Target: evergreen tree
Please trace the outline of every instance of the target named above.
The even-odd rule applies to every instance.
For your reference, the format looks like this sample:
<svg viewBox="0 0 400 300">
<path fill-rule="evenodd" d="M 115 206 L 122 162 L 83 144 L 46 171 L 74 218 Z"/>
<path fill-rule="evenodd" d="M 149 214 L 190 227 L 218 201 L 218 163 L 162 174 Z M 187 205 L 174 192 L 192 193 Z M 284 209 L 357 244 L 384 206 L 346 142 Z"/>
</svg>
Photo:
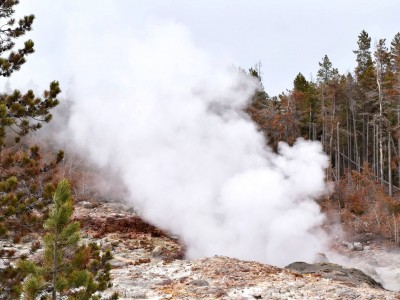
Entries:
<svg viewBox="0 0 400 300">
<path fill-rule="evenodd" d="M 356 76 L 359 84 L 365 91 L 371 90 L 375 85 L 374 65 L 373 62 L 370 47 L 371 49 L 371 38 L 365 30 L 363 30 L 358 37 L 358 50 L 354 50 L 353 53 L 355 53 L 357 57 L 356 58 L 357 65 L 355 71 Z"/>
<path fill-rule="evenodd" d="M 397 117 L 395 123 L 396 123 L 396 127 L 400 129 L 400 31 L 394 37 L 391 43 L 390 52 L 390 59 L 391 67 L 393 75 L 392 100 L 393 103 L 396 107 L 396 111 Z M 398 129 L 397 138 L 397 162 L 398 160 L 397 167 L 397 183 L 400 188 L 400 138 L 399 129 Z"/>
<path fill-rule="evenodd" d="M 391 59 L 392 65 L 394 72 L 400 72 L 400 32 L 398 32 L 394 37 L 391 43 Z"/>
<path fill-rule="evenodd" d="M 306 79 L 302 73 L 298 73 L 298 74 L 295 78 L 293 82 L 294 88 L 295 91 L 299 91 L 305 93 L 308 91 L 310 85 L 308 81 Z"/>
<path fill-rule="evenodd" d="M 313 140 L 317 138 L 316 128 L 317 104 L 314 91 L 314 85 L 306 80 L 302 73 L 299 73 L 295 78 L 293 83 L 294 87 L 292 95 L 296 102 L 297 110 L 297 114 L 300 119 L 299 121 L 301 133 L 303 137 Z"/>
<path fill-rule="evenodd" d="M 0 153 L 6 146 L 10 146 L 14 142 L 19 142 L 21 137 L 29 133 L 42 127 L 42 122 L 49 122 L 52 117 L 49 111 L 60 103 L 56 96 L 61 92 L 58 82 L 55 81 L 50 84 L 50 89 L 45 91 L 43 98 L 36 97 L 31 89 L 27 93 L 23 94 L 18 90 L 16 90 L 10 94 L 0 94 Z M 7 136 L 13 137 L 13 139 L 7 139 Z"/>
<path fill-rule="evenodd" d="M 252 103 L 258 108 L 256 109 L 262 109 L 266 107 L 268 102 L 269 98 L 268 94 L 265 91 L 262 83 L 262 79 L 260 73 L 260 65 L 254 67 L 249 69 L 249 74 L 250 76 L 255 78 L 258 82 L 258 88 L 255 93 L 255 94 L 252 99 Z M 257 70 L 258 67 L 258 72 Z"/>
<path fill-rule="evenodd" d="M 376 108 L 373 103 L 374 101 L 373 97 L 375 96 L 377 89 L 377 85 L 376 74 L 374 65 L 371 54 L 371 39 L 366 31 L 363 30 L 358 37 L 358 50 L 353 51 L 356 55 L 357 65 L 355 69 L 355 73 L 357 80 L 357 104 L 360 108 L 359 112 L 362 117 L 362 121 L 359 125 L 358 129 L 361 133 L 360 150 L 360 157 L 363 162 L 368 162 L 369 156 L 368 142 L 369 136 L 372 136 L 375 129 L 371 124 L 371 115 L 373 115 Z"/>
<path fill-rule="evenodd" d="M 317 80 L 319 84 L 319 100 L 321 108 L 320 111 L 320 123 L 322 124 L 321 135 L 321 141 L 325 151 L 332 155 L 332 147 L 335 124 L 336 105 L 335 88 L 338 75 L 338 70 L 332 67 L 332 64 L 327 55 L 326 54 L 319 64 L 320 67 L 317 73 Z"/>
<path fill-rule="evenodd" d="M 389 50 L 386 45 L 386 39 L 379 39 L 376 45 L 376 49 L 374 53 L 375 58 L 376 70 L 376 76 L 381 78 L 377 78 L 382 84 L 382 89 L 387 90 L 391 89 L 393 85 L 393 69 L 391 63 L 392 56 Z"/>
<path fill-rule="evenodd" d="M 19 3 L 19 0 L 7 0 L 3 1 L 0 1 L 0 19 L 5 19 L 0 29 L 0 76 L 10 76 L 15 71 L 20 69 L 21 65 L 26 62 L 26 56 L 34 52 L 34 44 L 32 40 L 25 40 L 24 47 L 14 51 L 13 49 L 15 45 L 15 39 L 19 38 L 32 29 L 32 24 L 35 17 L 31 14 L 20 19 L 17 24 L 15 19 L 11 16 L 15 13 L 14 7 Z"/>
<path fill-rule="evenodd" d="M 43 98 L 35 96 L 33 92 L 29 91 L 24 94 L 17 90 L 12 91 L 8 82 L 8 78 L 24 64 L 28 55 L 34 53 L 34 44 L 32 40 L 27 40 L 20 49 L 15 49 L 15 42 L 31 30 L 34 19 L 33 15 L 24 16 L 17 22 L 13 17 L 18 0 L 0 1 L 0 76 L 7 77 L 7 82 L 5 88 L 0 94 L 0 239 L 6 239 L 12 243 L 18 243 L 23 235 L 37 231 L 47 214 L 48 204 L 55 187 L 51 181 L 57 164 L 63 159 L 63 151 L 59 152 L 54 160 L 48 163 L 44 162 L 41 157 L 38 146 L 23 145 L 18 149 L 12 146 L 19 141 L 21 137 L 32 131 L 40 128 L 43 122 L 47 122 L 51 120 L 50 110 L 59 103 L 57 97 L 60 91 L 58 82 L 52 82 L 49 89 L 43 93 Z M 12 266 L 0 269 L 0 285 L 3 299 L 17 299 L 16 295 L 20 292 L 18 288 L 22 274 Z M 13 253 L 7 250 L 0 249 L 0 258 L 9 263 L 13 260 Z"/>
<path fill-rule="evenodd" d="M 6 145 L 6 135 L 9 134 L 13 136 L 15 141 L 18 142 L 21 136 L 25 136 L 28 132 L 40 128 L 42 122 L 47 122 L 51 120 L 50 110 L 58 104 L 57 96 L 60 92 L 59 83 L 55 81 L 50 84 L 49 90 L 45 91 L 42 99 L 36 96 L 31 90 L 24 94 L 17 90 L 11 93 L 8 92 L 0 94 L 0 153 Z M 14 50 L 16 40 L 31 30 L 34 19 L 34 15 L 25 16 L 19 20 L 17 24 L 15 19 L 12 17 L 15 12 L 14 8 L 19 2 L 19 0 L 0 1 L 0 76 L 9 77 L 14 71 L 18 71 L 26 61 L 26 56 L 34 52 L 34 44 L 32 40 L 27 40 L 22 48 Z"/>
<path fill-rule="evenodd" d="M 37 295 L 45 290 L 52 290 L 51 298 L 54 300 L 60 299 L 66 295 L 70 300 L 77 299 L 99 299 L 93 294 L 97 291 L 106 289 L 110 280 L 109 273 L 110 265 L 106 262 L 111 258 L 110 251 L 101 256 L 96 245 L 83 246 L 79 246 L 80 236 L 80 226 L 79 222 L 72 222 L 71 218 L 73 211 L 73 202 L 68 181 L 64 179 L 60 181 L 54 194 L 53 198 L 54 206 L 48 218 L 44 224 L 46 234 L 44 237 L 44 248 L 43 261 L 38 264 L 32 261 L 24 260 L 19 261 L 18 266 L 22 273 L 27 275 L 23 285 L 23 292 L 26 300 L 34 300 Z"/>
<path fill-rule="evenodd" d="M 44 91 L 42 98 L 36 97 L 31 89 L 24 94 L 17 90 L 11 92 L 9 86 L 4 93 L 0 93 L 0 214 L 0 238 L 8 231 L 6 224 L 11 226 L 10 218 L 17 218 L 18 222 L 25 223 L 24 213 L 39 208 L 37 200 L 46 194 L 46 186 L 40 188 L 36 185 L 35 178 L 51 169 L 63 159 L 63 152 L 59 152 L 56 159 L 48 165 L 40 163 L 39 147 L 31 146 L 29 151 L 8 150 L 15 142 L 19 142 L 21 137 L 41 127 L 43 122 L 49 122 L 52 117 L 49 111 L 59 103 L 57 97 L 60 92 L 59 83 L 54 81 L 50 85 L 49 90 Z M 0 1 L 0 76 L 8 77 L 15 71 L 19 70 L 26 60 L 26 56 L 34 52 L 34 43 L 30 40 L 26 41 L 23 48 L 14 51 L 15 41 L 32 29 L 34 15 L 23 16 L 17 23 L 13 16 L 15 6 L 20 2 L 17 0 Z M 49 199 L 52 197 L 44 197 Z"/>
<path fill-rule="evenodd" d="M 319 63 L 320 68 L 317 73 L 317 77 L 318 81 L 323 83 L 326 84 L 336 75 L 338 75 L 338 71 L 336 68 L 332 68 L 332 64 L 327 55 L 325 55 L 322 61 L 322 62 Z"/>
<path fill-rule="evenodd" d="M 390 55 L 390 59 L 391 67 L 393 74 L 393 86 L 395 98 L 397 96 L 399 100 L 400 98 L 400 32 L 396 34 L 391 43 Z"/>
</svg>

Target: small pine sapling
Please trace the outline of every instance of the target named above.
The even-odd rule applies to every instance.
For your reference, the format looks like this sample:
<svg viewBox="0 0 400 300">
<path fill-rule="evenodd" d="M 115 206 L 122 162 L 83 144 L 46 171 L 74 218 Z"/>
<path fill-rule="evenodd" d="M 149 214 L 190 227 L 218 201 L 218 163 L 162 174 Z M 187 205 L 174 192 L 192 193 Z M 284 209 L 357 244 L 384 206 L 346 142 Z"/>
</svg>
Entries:
<svg viewBox="0 0 400 300">
<path fill-rule="evenodd" d="M 26 276 L 22 288 L 25 299 L 29 300 L 34 299 L 41 293 L 51 291 L 51 299 L 55 300 L 65 296 L 70 300 L 77 299 L 99 299 L 95 294 L 98 291 L 104 290 L 110 286 L 110 266 L 108 262 L 111 258 L 111 254 L 107 252 L 101 256 L 100 250 L 96 244 L 83 245 L 79 245 L 80 239 L 80 224 L 71 220 L 73 209 L 73 202 L 68 181 L 64 179 L 59 182 L 53 197 L 54 206 L 44 224 L 46 233 L 43 239 L 44 245 L 44 253 L 41 261 L 38 263 L 25 259 L 19 261 L 18 267 L 22 274 Z"/>
</svg>

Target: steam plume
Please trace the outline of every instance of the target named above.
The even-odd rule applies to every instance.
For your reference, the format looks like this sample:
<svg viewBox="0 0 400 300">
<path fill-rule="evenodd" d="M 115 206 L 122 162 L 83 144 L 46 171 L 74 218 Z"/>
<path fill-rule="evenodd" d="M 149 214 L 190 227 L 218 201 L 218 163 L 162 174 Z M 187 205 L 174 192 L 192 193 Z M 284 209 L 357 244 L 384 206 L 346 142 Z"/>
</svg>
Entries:
<svg viewBox="0 0 400 300">
<path fill-rule="evenodd" d="M 75 79 L 77 83 L 72 116 L 69 125 L 70 132 L 76 145 L 85 151 L 92 160 L 101 166 L 111 166 L 118 171 L 130 195 L 129 200 L 148 221 L 180 237 L 187 246 L 187 255 L 192 258 L 218 254 L 282 265 L 298 260 L 312 261 L 316 253 L 323 251 L 325 238 L 317 229 L 324 218 L 313 199 L 325 193 L 324 170 L 329 164 L 319 143 L 298 140 L 292 148 L 282 142 L 276 155 L 266 145 L 266 141 L 242 110 L 258 87 L 257 82 L 237 71 L 225 67 L 225 62 L 217 62 L 207 53 L 195 46 L 188 32 L 183 26 L 173 23 L 147 26 L 141 33 L 124 40 L 124 46 L 115 47 L 115 36 L 103 34 L 100 52 L 94 36 L 80 36 L 77 49 L 70 49 L 80 70 Z M 91 62 L 76 55 L 83 50 L 87 53 L 97 53 Z"/>
</svg>

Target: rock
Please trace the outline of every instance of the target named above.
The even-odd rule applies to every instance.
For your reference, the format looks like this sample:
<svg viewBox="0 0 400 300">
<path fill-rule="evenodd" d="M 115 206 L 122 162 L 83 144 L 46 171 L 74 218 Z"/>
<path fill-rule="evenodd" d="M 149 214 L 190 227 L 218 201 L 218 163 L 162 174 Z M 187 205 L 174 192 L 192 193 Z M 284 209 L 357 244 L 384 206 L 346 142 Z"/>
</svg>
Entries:
<svg viewBox="0 0 400 300">
<path fill-rule="evenodd" d="M 351 290 L 347 289 L 344 290 L 340 291 L 336 294 L 337 299 L 355 299 L 359 297 L 361 295 Z"/>
<path fill-rule="evenodd" d="M 112 250 L 112 246 L 111 242 L 105 242 L 107 243 L 103 243 L 101 246 L 101 248 L 103 251 Z"/>
<path fill-rule="evenodd" d="M 99 203 L 95 202 L 82 201 L 81 203 L 80 201 L 80 205 L 84 207 L 84 208 L 91 209 L 95 208 L 99 206 Z"/>
<path fill-rule="evenodd" d="M 359 242 L 355 242 L 353 243 L 354 247 L 354 250 L 358 251 L 362 251 L 363 249 L 363 245 Z"/>
<path fill-rule="evenodd" d="M 347 247 L 350 251 L 354 251 L 355 249 L 354 244 L 353 243 L 349 243 L 348 242 Z"/>
<path fill-rule="evenodd" d="M 363 251 L 363 246 L 361 242 L 354 242 L 352 243 L 346 243 L 347 247 L 350 251 Z"/>
<path fill-rule="evenodd" d="M 315 274 L 319 275 L 324 278 L 327 278 L 343 282 L 348 284 L 351 286 L 357 286 L 361 284 L 361 283 L 365 283 L 374 288 L 383 289 L 382 284 L 378 282 L 371 277 L 367 275 L 362 271 L 358 269 L 352 268 L 346 268 L 336 264 L 330 263 L 320 263 L 310 264 L 303 262 L 295 262 L 285 267 L 285 268 L 293 270 L 302 274 Z"/>
<path fill-rule="evenodd" d="M 134 263 L 135 266 L 138 265 L 150 263 L 152 261 L 148 258 L 142 258 L 140 259 L 139 259 L 136 261 Z"/>
<path fill-rule="evenodd" d="M 3 263 L 5 267 L 10 266 L 10 264 L 11 264 L 9 260 L 3 260 L 2 263 Z"/>
<path fill-rule="evenodd" d="M 156 246 L 153 250 L 152 252 L 152 256 L 156 257 L 160 257 L 161 256 L 163 251 L 162 247 L 158 246 Z"/>
<path fill-rule="evenodd" d="M 144 293 L 143 291 L 141 292 L 135 292 L 130 294 L 130 298 L 133 299 L 147 299 L 147 295 L 145 291 Z"/>
<path fill-rule="evenodd" d="M 36 238 L 32 235 L 27 235 L 23 237 L 21 241 L 22 243 L 26 243 L 33 242 Z"/>
<path fill-rule="evenodd" d="M 190 283 L 191 285 L 200 286 L 209 286 L 209 283 L 205 280 L 197 279 L 199 280 L 194 280 L 191 282 Z"/>
<path fill-rule="evenodd" d="M 173 283 L 174 282 L 170 279 L 164 279 L 166 280 L 162 280 L 159 282 L 155 284 L 158 285 L 165 286 L 168 285 L 172 285 Z"/>
<path fill-rule="evenodd" d="M 315 259 L 315 263 L 322 262 L 329 262 L 328 258 L 327 257 L 324 253 L 318 253 L 316 258 Z"/>
<path fill-rule="evenodd" d="M 121 268 L 127 266 L 128 264 L 127 262 L 116 259 L 112 259 L 109 261 L 111 268 Z"/>
</svg>

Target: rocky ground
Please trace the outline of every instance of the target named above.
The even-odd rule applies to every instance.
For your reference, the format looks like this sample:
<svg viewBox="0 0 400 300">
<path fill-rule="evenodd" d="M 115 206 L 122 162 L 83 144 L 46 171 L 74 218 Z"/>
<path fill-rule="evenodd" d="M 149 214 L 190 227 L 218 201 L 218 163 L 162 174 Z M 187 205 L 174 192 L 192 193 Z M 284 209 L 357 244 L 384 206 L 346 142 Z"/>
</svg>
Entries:
<svg viewBox="0 0 400 300">
<path fill-rule="evenodd" d="M 397 270 L 396 262 L 400 257 L 373 244 L 341 243 L 334 253 L 328 253 L 326 259 L 339 261 L 348 266 L 356 266 L 362 268 L 370 277 L 359 271 L 327 263 L 319 263 L 319 270 L 302 271 L 294 269 L 284 269 L 254 262 L 248 262 L 220 256 L 191 261 L 184 259 L 184 250 L 177 240 L 141 220 L 132 210 L 127 210 L 125 204 L 81 202 L 77 207 L 75 217 L 81 221 L 88 240 L 96 240 L 104 250 L 111 249 L 114 256 L 112 263 L 113 286 L 104 296 L 110 295 L 116 291 L 120 294 L 120 299 L 400 299 L 400 293 L 385 290 L 377 281 L 383 282 L 385 272 L 382 268 L 390 268 Z M 391 272 L 389 286 L 394 290 L 400 285 L 396 283 Z"/>
<path fill-rule="evenodd" d="M 103 250 L 110 249 L 113 255 L 111 275 L 112 275 L 113 286 L 102 295 L 106 298 L 118 291 L 121 299 L 361 299 L 400 299 L 400 293 L 384 289 L 380 283 L 393 290 L 398 290 L 400 285 L 400 273 L 397 269 L 400 262 L 400 255 L 396 250 L 389 251 L 371 243 L 339 243 L 333 253 L 328 253 L 321 263 L 311 265 L 298 263 L 284 269 L 255 262 L 242 261 L 232 258 L 219 256 L 190 261 L 184 259 L 184 250 L 177 240 L 158 229 L 141 220 L 132 209 L 121 203 L 101 203 L 92 201 L 84 202 L 77 203 L 74 218 L 80 221 L 83 229 L 83 240 L 87 242 L 93 241 L 98 243 Z M 29 252 L 33 241 L 26 240 L 16 247 L 16 255 Z M 340 263 L 348 267 L 355 266 L 364 270 L 369 276 L 358 270 L 346 268 L 328 262 L 328 260 Z M 2 244 L 3 248 L 13 246 Z"/>
</svg>

